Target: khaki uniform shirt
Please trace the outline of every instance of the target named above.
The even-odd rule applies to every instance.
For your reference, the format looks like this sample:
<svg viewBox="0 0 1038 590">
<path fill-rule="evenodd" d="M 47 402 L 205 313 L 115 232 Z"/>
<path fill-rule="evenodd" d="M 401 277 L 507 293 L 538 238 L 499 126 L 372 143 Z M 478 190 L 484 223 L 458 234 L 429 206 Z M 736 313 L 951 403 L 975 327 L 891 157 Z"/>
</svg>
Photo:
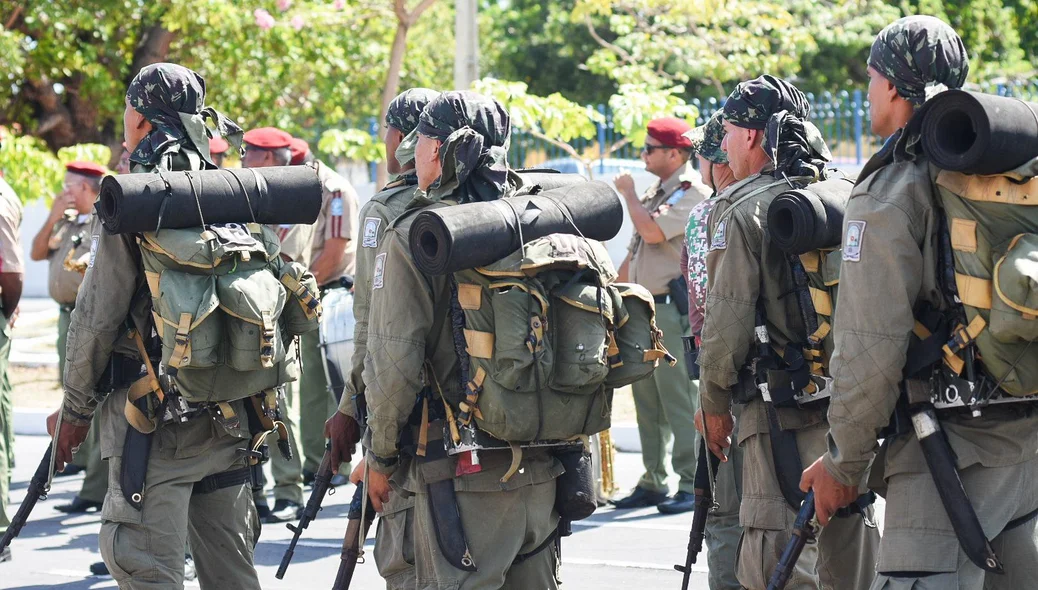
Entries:
<svg viewBox="0 0 1038 590">
<path fill-rule="evenodd" d="M 323 186 L 323 202 L 321 212 L 314 226 L 311 260 L 317 259 L 323 251 L 327 240 L 334 238 L 343 238 L 347 240 L 345 257 L 339 267 L 331 274 L 328 282 L 334 281 L 344 275 L 354 273 L 357 241 L 358 196 L 350 183 L 331 168 L 318 162 L 318 174 Z"/>
<path fill-rule="evenodd" d="M 286 224 L 268 226 L 277 234 L 281 242 L 281 254 L 292 261 L 298 262 L 308 267 L 312 264 L 312 249 L 314 229 L 315 225 L 298 224 L 294 225 Z"/>
<path fill-rule="evenodd" d="M 698 360 L 701 370 L 700 391 L 702 408 L 709 413 L 720 414 L 729 412 L 733 386 L 753 387 L 752 383 L 739 383 L 739 372 L 756 354 L 755 326 L 757 301 L 762 303 L 772 347 L 780 349 L 790 342 L 802 342 L 806 337 L 806 330 L 793 289 L 791 270 L 784 254 L 772 245 L 767 236 L 767 210 L 774 198 L 790 187 L 785 181 L 778 181 L 771 176 L 757 174 L 733 184 L 720 194 L 709 218 L 709 250 L 707 256 L 708 283 L 702 339 Z M 740 421 L 739 440 L 769 430 L 765 404 L 750 403 L 744 408 Z M 783 429 L 799 429 L 824 420 L 824 410 L 804 410 L 793 408 L 777 410 Z"/>
<path fill-rule="evenodd" d="M 48 258 L 49 263 L 48 284 L 49 295 L 60 305 L 73 305 L 88 262 L 91 241 L 88 229 L 92 214 L 80 214 L 74 209 L 65 211 L 65 216 L 55 225 L 48 243 Z"/>
<path fill-rule="evenodd" d="M 641 199 L 641 203 L 647 208 L 665 236 L 665 241 L 657 244 L 647 244 L 636 231 L 629 246 L 630 259 L 629 268 L 630 282 L 642 285 L 656 295 L 669 294 L 668 282 L 682 275 L 681 262 L 682 239 L 689 214 L 693 207 L 711 195 L 711 190 L 703 184 L 699 175 L 688 163 L 684 168 L 677 171 L 669 178 L 657 181 Z"/>
<path fill-rule="evenodd" d="M 856 185 L 845 213 L 843 258 L 834 326 L 835 349 L 831 362 L 833 381 L 829 415 L 829 451 L 822 460 L 833 477 L 847 485 L 858 485 L 877 450 L 877 432 L 888 424 L 900 393 L 899 385 L 914 322 L 913 309 L 925 301 L 939 310 L 945 307 L 938 285 L 937 211 L 933 206 L 939 192 L 935 184 L 936 172 L 924 158 L 907 159 L 901 155 L 884 164 L 878 154 L 865 168 L 875 170 Z M 959 469 L 978 464 L 988 467 L 1011 466 L 1034 458 L 1038 452 L 1038 415 L 1021 413 L 1015 404 L 987 407 L 980 418 L 969 418 L 962 414 L 941 414 L 941 424 L 955 453 Z M 883 467 L 884 477 L 907 472 L 921 473 L 928 470 L 917 439 L 911 433 L 890 440 Z M 857 248 L 849 248 L 849 227 L 855 227 Z"/>
<path fill-rule="evenodd" d="M 22 204 L 12 188 L 0 176 L 0 273 L 22 273 L 24 269 L 24 263 L 23 254 L 20 242 L 20 227 L 22 220 Z"/>
<path fill-rule="evenodd" d="M 399 180 L 391 184 L 370 199 L 360 211 L 361 241 L 357 250 L 355 275 L 353 308 L 355 320 L 354 345 L 351 374 L 346 380 L 345 393 L 340 400 L 339 411 L 357 419 L 355 397 L 364 394 L 365 388 L 362 376 L 365 356 L 367 351 L 368 324 L 374 262 L 384 234 L 390 223 L 402 214 L 417 192 L 418 186 Z"/>
</svg>

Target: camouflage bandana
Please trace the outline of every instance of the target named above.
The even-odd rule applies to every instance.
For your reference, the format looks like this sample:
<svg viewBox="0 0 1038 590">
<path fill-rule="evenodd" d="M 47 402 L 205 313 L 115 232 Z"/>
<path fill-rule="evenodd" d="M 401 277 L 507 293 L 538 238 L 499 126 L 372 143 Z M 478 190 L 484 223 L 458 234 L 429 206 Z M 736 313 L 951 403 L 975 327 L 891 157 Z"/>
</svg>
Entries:
<svg viewBox="0 0 1038 590">
<path fill-rule="evenodd" d="M 176 154 L 186 147 L 197 152 L 210 167 L 216 167 L 211 158 L 208 141 L 214 134 L 205 124 L 206 117 L 214 122 L 220 135 L 226 137 L 232 145 L 240 151 L 243 132 L 238 125 L 211 107 L 205 107 L 204 102 L 206 89 L 204 79 L 194 71 L 176 64 L 158 63 L 145 67 L 135 76 L 126 93 L 129 104 L 153 125 L 153 130 L 140 143 L 131 155 L 131 162 L 145 166 L 156 166 L 164 156 Z"/>
<path fill-rule="evenodd" d="M 963 42 L 951 27 L 939 19 L 931 16 L 909 16 L 898 20 L 883 29 L 873 43 L 867 64 L 885 77 L 894 85 L 899 95 L 917 107 L 941 90 L 962 88 L 969 71 L 969 58 Z"/>
<path fill-rule="evenodd" d="M 389 107 L 385 119 L 385 124 L 401 132 L 404 136 L 394 155 L 401 166 L 406 166 L 414 160 L 414 152 L 417 141 L 417 135 L 416 130 L 422 111 L 439 93 L 433 90 L 425 88 L 413 88 L 405 91 L 394 98 Z"/>
<path fill-rule="evenodd" d="M 442 166 L 441 175 L 427 191 L 429 198 L 438 199 L 451 195 L 460 203 L 495 200 L 505 196 L 513 189 L 508 179 L 508 169 L 506 159 L 511 127 L 509 115 L 503 106 L 495 100 L 470 91 L 451 91 L 438 95 L 423 111 L 417 129 L 418 133 L 442 142 L 439 152 Z"/>
<path fill-rule="evenodd" d="M 722 112 L 719 110 L 714 113 L 707 122 L 683 134 L 687 138 L 692 142 L 693 150 L 700 156 L 715 164 L 728 164 L 727 154 L 721 148 L 724 133 Z"/>
<path fill-rule="evenodd" d="M 750 129 L 761 130 L 766 128 L 770 119 L 780 112 L 785 111 L 795 117 L 806 120 L 810 113 L 810 106 L 805 95 L 797 88 L 785 80 L 769 75 L 764 75 L 752 80 L 740 83 L 725 101 L 722 111 L 724 119 L 737 126 Z"/>
</svg>

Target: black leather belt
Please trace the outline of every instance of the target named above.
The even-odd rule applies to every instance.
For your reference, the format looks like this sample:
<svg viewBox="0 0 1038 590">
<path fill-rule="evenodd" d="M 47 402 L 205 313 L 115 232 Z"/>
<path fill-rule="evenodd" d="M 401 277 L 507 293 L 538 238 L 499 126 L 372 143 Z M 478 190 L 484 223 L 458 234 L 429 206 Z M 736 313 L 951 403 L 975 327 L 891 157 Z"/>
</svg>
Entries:
<svg viewBox="0 0 1038 590">
<path fill-rule="evenodd" d="M 661 295 L 654 295 L 653 297 L 655 302 L 658 303 L 668 304 L 673 302 L 673 299 L 670 294 L 663 294 Z"/>
<path fill-rule="evenodd" d="M 350 275 L 345 275 L 318 287 L 322 294 L 329 290 L 341 288 L 350 289 L 354 286 L 354 278 Z"/>
</svg>

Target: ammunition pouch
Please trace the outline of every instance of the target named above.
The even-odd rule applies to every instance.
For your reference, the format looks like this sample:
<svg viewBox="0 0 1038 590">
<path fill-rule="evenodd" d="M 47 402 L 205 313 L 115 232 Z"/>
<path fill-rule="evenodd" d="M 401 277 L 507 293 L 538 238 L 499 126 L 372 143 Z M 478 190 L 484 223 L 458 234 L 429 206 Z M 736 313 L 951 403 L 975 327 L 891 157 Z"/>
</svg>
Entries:
<svg viewBox="0 0 1038 590">
<path fill-rule="evenodd" d="M 698 351 L 695 344 L 695 336 L 682 336 L 686 368 L 689 380 L 698 380 L 700 377 L 700 371 L 697 363 Z"/>
<path fill-rule="evenodd" d="M 211 475 L 205 477 L 194 484 L 192 490 L 192 495 L 199 495 L 211 493 L 226 488 L 238 486 L 247 483 L 252 484 L 253 480 L 252 468 L 248 466 Z"/>
<path fill-rule="evenodd" d="M 595 478 L 591 453 L 582 445 L 561 448 L 553 453 L 566 469 L 556 480 L 556 488 L 555 507 L 561 519 L 570 522 L 587 518 L 597 509 Z"/>
<path fill-rule="evenodd" d="M 687 278 L 682 274 L 668 282 L 668 288 L 671 300 L 677 309 L 681 317 L 687 317 L 689 310 L 689 304 Z"/>
<path fill-rule="evenodd" d="M 834 513 L 834 517 L 845 518 L 859 514 L 864 516 L 868 507 L 875 503 L 876 495 L 874 491 L 870 491 L 861 495 L 852 503 L 838 510 Z"/>
</svg>

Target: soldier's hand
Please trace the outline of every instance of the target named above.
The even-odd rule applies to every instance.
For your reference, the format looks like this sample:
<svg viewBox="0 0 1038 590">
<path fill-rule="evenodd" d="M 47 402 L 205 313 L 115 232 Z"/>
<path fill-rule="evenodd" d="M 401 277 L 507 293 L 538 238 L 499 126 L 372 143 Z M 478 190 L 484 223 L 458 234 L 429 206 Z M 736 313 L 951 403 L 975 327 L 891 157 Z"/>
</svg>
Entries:
<svg viewBox="0 0 1038 590">
<path fill-rule="evenodd" d="M 697 431 L 706 436 L 706 443 L 709 450 L 723 462 L 728 460 L 724 450 L 731 446 L 731 438 L 734 428 L 734 417 L 731 413 L 721 414 L 704 413 L 702 409 L 696 411 L 694 420 Z M 706 431 L 704 434 L 704 421 L 705 420 Z"/>
<path fill-rule="evenodd" d="M 635 186 L 633 178 L 629 171 L 624 170 L 614 177 L 613 181 L 617 191 L 622 195 L 631 198 L 636 198 Z"/>
<path fill-rule="evenodd" d="M 376 512 L 382 513 L 384 503 L 390 500 L 391 487 L 389 483 L 388 476 L 374 470 L 368 470 L 367 479 L 367 487 L 368 495 Z M 366 459 L 362 458 L 352 472 L 350 477 L 350 481 L 355 484 L 359 484 L 362 480 L 364 476 L 364 468 Z"/>
<path fill-rule="evenodd" d="M 806 492 L 814 488 L 816 516 L 821 526 L 826 526 L 836 511 L 854 502 L 859 496 L 858 487 L 842 484 L 833 477 L 826 468 L 821 457 L 808 468 L 803 473 L 799 489 Z"/>
<path fill-rule="evenodd" d="M 330 457 L 333 473 L 337 474 L 340 465 L 351 461 L 355 446 L 361 439 L 361 430 L 359 424 L 351 417 L 337 411 L 325 423 L 325 436 L 330 442 Z"/>
<path fill-rule="evenodd" d="M 55 461 L 55 469 L 59 471 L 63 470 L 66 463 L 70 463 L 74 453 L 87 437 L 89 430 L 89 424 L 78 425 L 63 421 L 58 436 Z M 57 424 L 59 412 L 55 411 L 47 419 L 47 428 L 49 435 L 53 437 Z"/>
</svg>

